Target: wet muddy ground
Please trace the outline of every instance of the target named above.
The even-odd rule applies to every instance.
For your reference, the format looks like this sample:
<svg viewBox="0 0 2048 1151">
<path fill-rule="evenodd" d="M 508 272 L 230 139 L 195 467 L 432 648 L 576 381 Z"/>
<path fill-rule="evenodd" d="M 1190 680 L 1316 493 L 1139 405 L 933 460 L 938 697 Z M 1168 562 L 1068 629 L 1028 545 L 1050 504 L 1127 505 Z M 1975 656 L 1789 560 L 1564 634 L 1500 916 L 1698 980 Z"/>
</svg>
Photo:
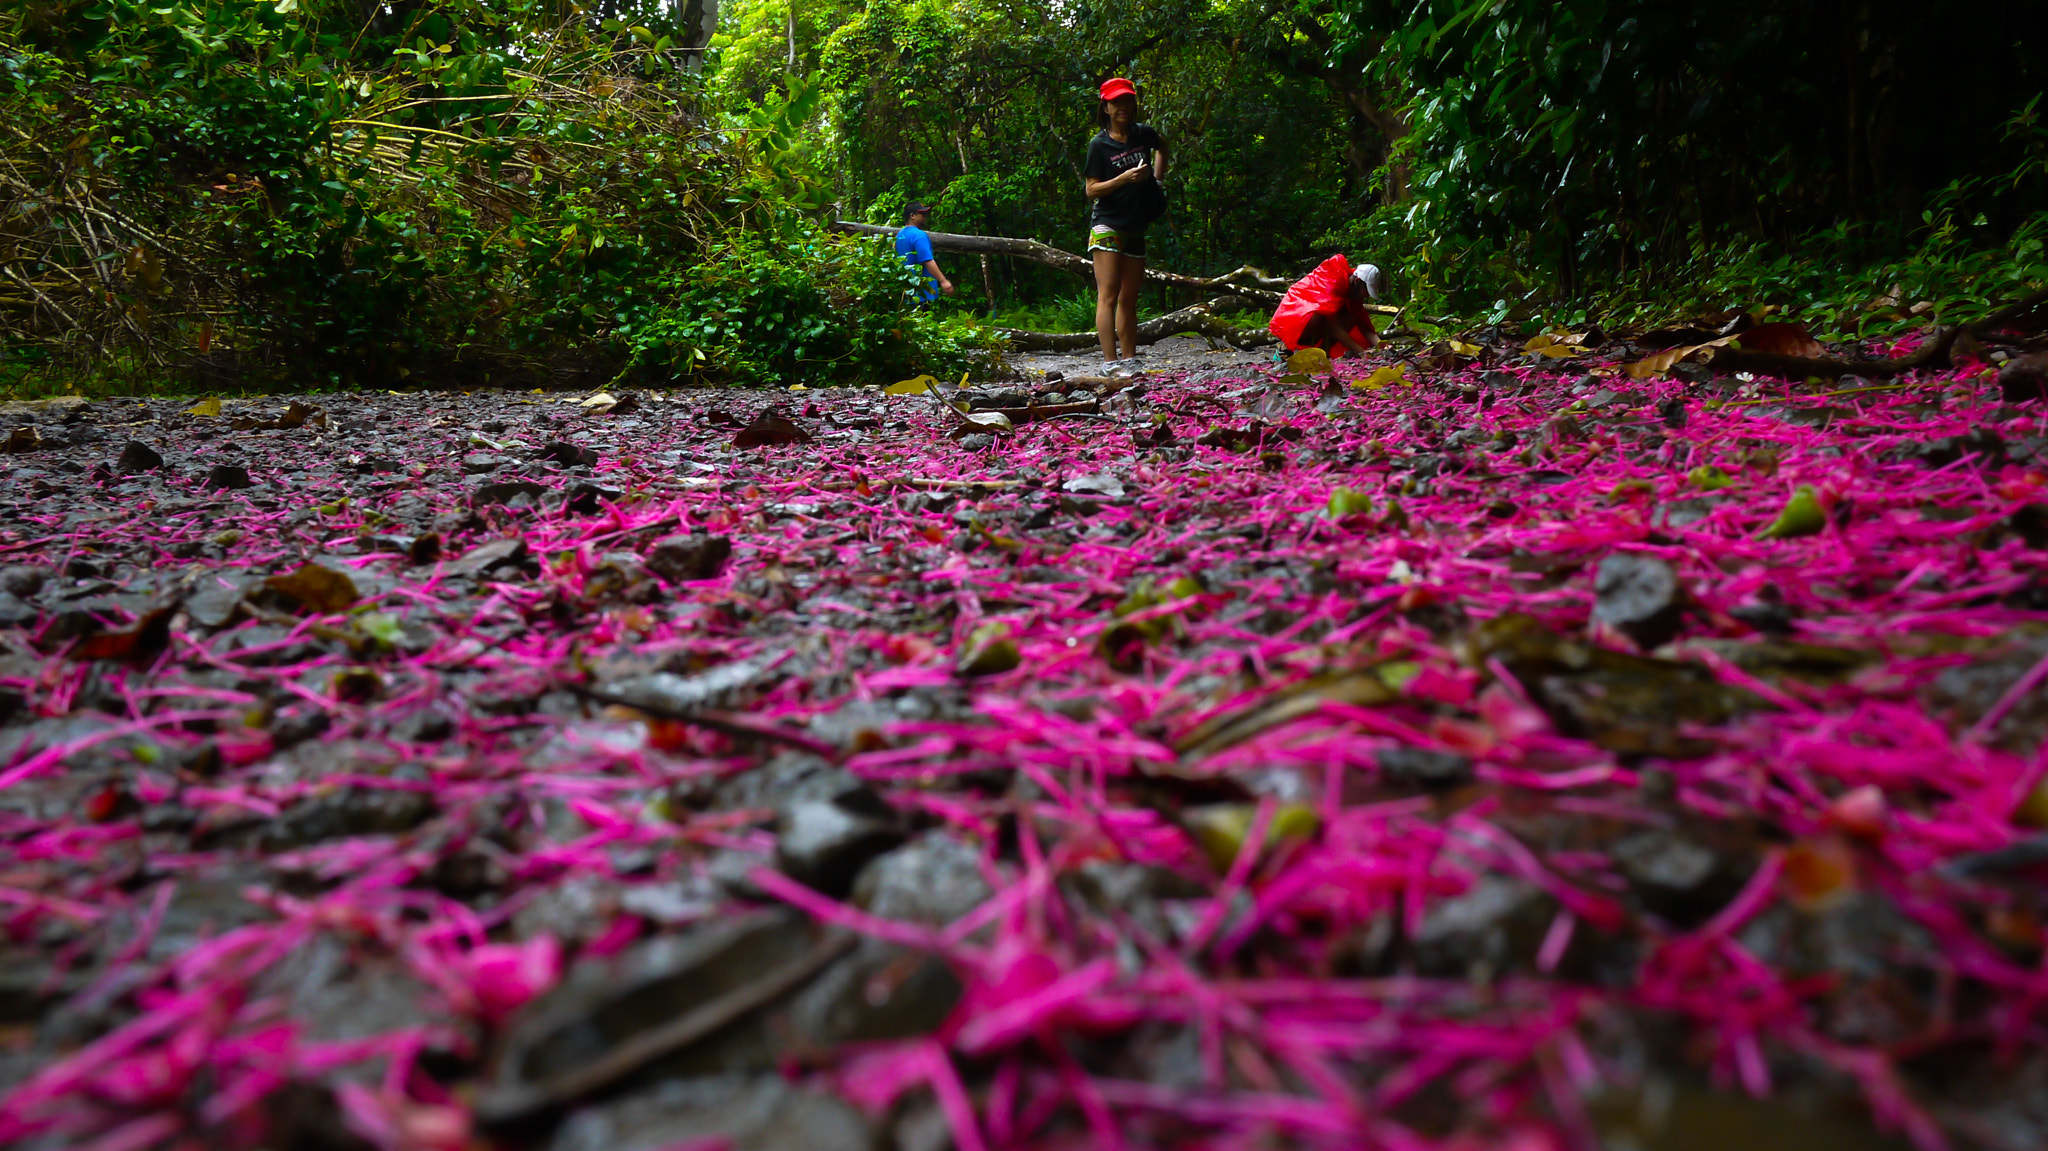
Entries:
<svg viewBox="0 0 2048 1151">
<path fill-rule="evenodd" d="M 1273 367 L 1275 361 L 1275 347 L 1241 349 L 1197 336 L 1174 336 L 1142 348 L 1137 365 L 1147 371 L 1179 373 L 1227 372 L 1238 373 Z M 1005 362 L 1021 377 L 1031 379 L 1048 372 L 1058 372 L 1067 376 L 1102 374 L 1106 364 L 1097 348 L 1073 353 L 1012 353 Z"/>
</svg>

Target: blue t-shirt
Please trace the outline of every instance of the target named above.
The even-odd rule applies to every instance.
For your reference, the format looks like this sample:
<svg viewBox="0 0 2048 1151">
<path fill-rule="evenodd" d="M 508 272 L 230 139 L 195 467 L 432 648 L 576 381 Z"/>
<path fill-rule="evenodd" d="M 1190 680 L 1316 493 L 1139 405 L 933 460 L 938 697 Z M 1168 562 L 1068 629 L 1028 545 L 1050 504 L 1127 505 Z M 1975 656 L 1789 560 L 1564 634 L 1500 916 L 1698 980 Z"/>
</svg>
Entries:
<svg viewBox="0 0 2048 1151">
<path fill-rule="evenodd" d="M 937 298 L 936 281 L 928 271 L 922 271 L 922 265 L 935 259 L 929 236 L 924 230 L 913 225 L 905 225 L 896 233 L 895 248 L 909 266 L 920 269 L 924 283 L 921 299 L 930 300 Z"/>
</svg>

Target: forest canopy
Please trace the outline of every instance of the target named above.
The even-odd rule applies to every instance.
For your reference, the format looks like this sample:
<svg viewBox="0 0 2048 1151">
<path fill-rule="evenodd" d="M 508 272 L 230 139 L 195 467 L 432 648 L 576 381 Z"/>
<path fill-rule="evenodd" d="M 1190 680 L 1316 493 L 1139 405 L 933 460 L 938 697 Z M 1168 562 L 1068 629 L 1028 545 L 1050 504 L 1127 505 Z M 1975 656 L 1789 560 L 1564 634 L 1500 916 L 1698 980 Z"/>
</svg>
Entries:
<svg viewBox="0 0 2048 1151">
<path fill-rule="evenodd" d="M 7 317 L 4 373 L 112 371 L 288 386 L 406 381 L 649 378 L 758 382 L 814 376 L 870 380 L 955 365 L 989 339 L 976 316 L 1048 305 L 1086 291 L 1071 275 L 1000 258 L 962 269 L 963 305 L 908 315 L 886 245 L 828 234 L 831 217 L 893 225 L 912 196 L 934 204 L 935 229 L 1029 238 L 1074 251 L 1087 213 L 1078 173 L 1103 78 L 1130 75 L 1174 153 L 1169 216 L 1154 232 L 1152 264 L 1196 275 L 1249 264 L 1291 275 L 1334 250 L 1371 254 L 1409 301 L 1474 322 L 1591 318 L 1621 309 L 1745 304 L 1769 294 L 1837 329 L 1874 295 L 1978 310 L 2042 278 L 2048 167 L 2042 48 L 2024 5 L 1738 3 L 1710 7 L 1607 3 L 1135 0 L 687 0 L 360 3 L 356 0 L 38 0 L 0 17 L 0 306 Z M 1992 27 L 1965 63 L 1926 27 Z"/>
</svg>

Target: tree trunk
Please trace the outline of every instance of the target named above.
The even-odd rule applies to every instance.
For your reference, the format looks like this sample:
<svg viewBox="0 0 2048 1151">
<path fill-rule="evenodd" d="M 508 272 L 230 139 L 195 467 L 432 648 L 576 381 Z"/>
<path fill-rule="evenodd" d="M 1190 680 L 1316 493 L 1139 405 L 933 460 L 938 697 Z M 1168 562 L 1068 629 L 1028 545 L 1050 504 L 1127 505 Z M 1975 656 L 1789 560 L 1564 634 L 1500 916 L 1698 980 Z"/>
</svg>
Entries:
<svg viewBox="0 0 2048 1151">
<path fill-rule="evenodd" d="M 681 41 L 677 46 L 686 56 L 686 69 L 693 73 L 701 73 L 705 52 L 716 30 L 718 18 L 718 0 L 685 0 L 682 4 Z"/>
<path fill-rule="evenodd" d="M 1332 78 L 1331 83 L 1348 102 L 1359 119 L 1370 124 L 1380 137 L 1376 144 L 1375 167 L 1384 167 L 1387 177 L 1383 195 L 1386 202 L 1396 203 L 1409 199 L 1410 175 L 1407 163 L 1394 157 L 1394 145 L 1410 131 L 1405 120 L 1399 113 L 1380 108 L 1366 89 L 1347 80 Z M 1355 130 L 1352 134 L 1354 147 L 1366 144 Z"/>
<path fill-rule="evenodd" d="M 989 253 L 979 253 L 980 270 L 982 275 L 987 312 L 992 316 L 996 307 L 996 301 Z M 969 175 L 969 161 L 964 130 L 956 135 L 955 140 L 963 177 Z"/>
</svg>

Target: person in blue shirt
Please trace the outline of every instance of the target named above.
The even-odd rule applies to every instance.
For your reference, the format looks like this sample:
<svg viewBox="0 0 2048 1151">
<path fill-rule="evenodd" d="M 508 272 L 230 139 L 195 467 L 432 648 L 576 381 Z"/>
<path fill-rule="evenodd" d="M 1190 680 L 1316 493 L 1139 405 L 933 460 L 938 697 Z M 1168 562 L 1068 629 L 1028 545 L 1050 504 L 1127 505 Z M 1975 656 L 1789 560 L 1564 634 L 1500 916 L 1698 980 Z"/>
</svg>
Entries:
<svg viewBox="0 0 2048 1151">
<path fill-rule="evenodd" d="M 920 306 L 934 299 L 939 291 L 951 296 L 955 290 L 954 285 L 939 268 L 934 258 L 929 236 L 925 230 L 931 208 L 920 202 L 914 201 L 906 207 L 905 217 L 906 223 L 898 232 L 895 241 L 895 249 L 908 265 L 924 272 L 924 282 L 919 299 Z"/>
</svg>

